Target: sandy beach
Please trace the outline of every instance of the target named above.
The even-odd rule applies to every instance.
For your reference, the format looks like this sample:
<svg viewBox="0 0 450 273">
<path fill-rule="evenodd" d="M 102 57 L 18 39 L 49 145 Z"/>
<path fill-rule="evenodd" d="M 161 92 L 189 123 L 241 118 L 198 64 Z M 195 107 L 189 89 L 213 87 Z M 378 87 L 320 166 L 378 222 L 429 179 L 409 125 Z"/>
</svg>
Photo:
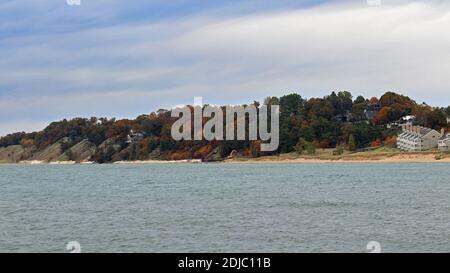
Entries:
<svg viewBox="0 0 450 273">
<path fill-rule="evenodd" d="M 265 156 L 257 158 L 239 158 L 227 159 L 223 162 L 232 164 L 239 163 L 270 163 L 276 164 L 285 163 L 291 164 L 294 163 L 304 164 L 333 163 L 446 163 L 450 163 L 450 154 L 442 153 L 438 151 L 418 152 L 401 152 L 394 150 L 381 149 L 365 152 L 350 153 L 339 156 L 333 156 L 329 150 L 320 150 L 317 155 L 313 155 L 309 156 L 305 155 L 298 155 L 294 153 L 269 156 Z"/>
<path fill-rule="evenodd" d="M 338 156 L 332 154 L 332 150 L 328 149 L 318 150 L 315 155 L 301 155 L 293 153 L 269 156 L 263 156 L 255 158 L 243 157 L 228 158 L 218 162 L 213 162 L 220 164 L 299 164 L 342 163 L 450 163 L 450 154 L 437 151 L 417 152 L 400 152 L 397 150 L 383 148 L 375 150 L 363 152 L 348 153 Z M 187 159 L 183 160 L 150 160 L 120 161 L 114 162 L 111 164 L 193 164 L 204 163 L 199 159 Z M 17 164 L 27 164 L 31 165 L 38 164 L 62 165 L 77 164 L 95 164 L 91 161 L 76 162 L 74 161 L 53 161 L 49 162 L 36 160 L 30 161 L 21 161 Z M 0 162 L 12 164 L 12 162 Z"/>
<path fill-rule="evenodd" d="M 115 164 L 162 164 L 181 163 L 201 163 L 203 162 L 199 159 L 187 159 L 185 160 L 147 160 L 127 161 L 119 161 L 112 163 Z"/>
</svg>

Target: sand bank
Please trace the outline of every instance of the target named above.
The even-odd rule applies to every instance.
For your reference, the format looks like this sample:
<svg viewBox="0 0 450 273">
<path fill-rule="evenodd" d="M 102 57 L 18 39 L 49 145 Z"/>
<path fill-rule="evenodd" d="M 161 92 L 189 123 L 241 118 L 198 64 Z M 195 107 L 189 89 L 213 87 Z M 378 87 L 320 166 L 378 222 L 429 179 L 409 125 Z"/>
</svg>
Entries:
<svg viewBox="0 0 450 273">
<path fill-rule="evenodd" d="M 186 160 L 149 160 L 129 161 L 119 161 L 112 163 L 115 164 L 164 164 L 183 163 L 201 163 L 203 162 L 199 159 L 188 159 Z"/>
<path fill-rule="evenodd" d="M 264 163 L 281 164 L 285 163 L 289 164 L 296 163 L 311 163 L 315 164 L 322 163 L 450 163 L 450 157 L 440 158 L 437 154 L 429 153 L 431 154 L 411 153 L 404 153 L 402 154 L 383 155 L 373 156 L 366 156 L 362 155 L 346 156 L 331 158 L 300 157 L 294 158 L 295 157 L 272 156 L 267 156 L 258 158 L 254 158 L 246 159 L 248 158 L 229 159 L 225 160 L 224 163 L 237 164 L 241 163 L 258 164 Z"/>
</svg>

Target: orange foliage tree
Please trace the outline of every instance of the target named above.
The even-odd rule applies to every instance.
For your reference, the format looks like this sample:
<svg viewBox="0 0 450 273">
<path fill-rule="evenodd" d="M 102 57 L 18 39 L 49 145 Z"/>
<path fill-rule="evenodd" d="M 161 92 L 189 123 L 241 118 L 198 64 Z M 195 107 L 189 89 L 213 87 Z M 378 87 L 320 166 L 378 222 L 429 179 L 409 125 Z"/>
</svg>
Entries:
<svg viewBox="0 0 450 273">
<path fill-rule="evenodd" d="M 370 145 L 370 147 L 374 148 L 382 146 L 382 144 L 381 140 L 374 140 L 376 141 L 372 141 Z"/>
<path fill-rule="evenodd" d="M 390 136 L 386 137 L 386 138 L 384 142 L 385 145 L 394 146 L 396 145 L 397 141 L 397 136 Z"/>
<path fill-rule="evenodd" d="M 390 119 L 389 118 L 390 114 L 392 110 L 390 107 L 386 106 L 385 106 L 377 113 L 373 119 L 374 123 L 377 124 L 384 124 L 388 123 Z"/>
<path fill-rule="evenodd" d="M 35 141 L 31 139 L 22 139 L 20 143 L 21 145 L 25 147 L 29 147 L 34 145 Z"/>
</svg>

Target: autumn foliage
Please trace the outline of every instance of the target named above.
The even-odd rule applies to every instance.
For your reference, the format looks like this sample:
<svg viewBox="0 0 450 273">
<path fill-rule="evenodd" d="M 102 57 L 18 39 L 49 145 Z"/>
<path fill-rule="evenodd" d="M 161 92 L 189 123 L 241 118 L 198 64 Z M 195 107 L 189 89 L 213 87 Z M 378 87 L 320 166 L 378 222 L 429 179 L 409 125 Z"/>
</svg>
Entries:
<svg viewBox="0 0 450 273">
<path fill-rule="evenodd" d="M 206 160 L 212 155 L 227 157 L 233 150 L 244 156 L 254 157 L 294 152 L 314 154 L 316 148 L 332 148 L 340 151 L 344 147 L 353 151 L 363 148 L 385 145 L 395 145 L 399 129 L 396 125 L 407 115 L 415 115 L 415 124 L 436 129 L 448 128 L 447 119 L 450 114 L 450 108 L 439 108 L 417 103 L 409 97 L 387 91 L 381 98 L 374 97 L 367 99 L 362 96 L 355 98 L 347 91 L 341 91 L 319 98 L 304 98 L 298 94 L 294 93 L 279 97 L 269 97 L 264 100 L 264 105 L 280 105 L 279 149 L 272 152 L 261 152 L 261 140 L 193 141 L 188 140 L 176 141 L 171 137 L 171 126 L 178 118 L 172 118 L 169 110 L 160 109 L 152 113 L 139 116 L 135 119 L 77 118 L 52 122 L 42 131 L 29 133 L 21 132 L 10 134 L 0 138 L 0 148 L 15 145 L 21 145 L 25 147 L 32 147 L 34 151 L 41 151 L 59 142 L 64 139 L 70 147 L 86 139 L 95 146 L 95 153 L 91 160 L 101 163 L 122 160 L 144 160 L 152 158 L 178 160 L 194 158 Z M 136 140 L 129 140 L 130 131 L 139 133 L 141 137 Z M 204 117 L 203 124 L 210 119 Z M 253 102 L 257 107 L 260 102 Z"/>
</svg>

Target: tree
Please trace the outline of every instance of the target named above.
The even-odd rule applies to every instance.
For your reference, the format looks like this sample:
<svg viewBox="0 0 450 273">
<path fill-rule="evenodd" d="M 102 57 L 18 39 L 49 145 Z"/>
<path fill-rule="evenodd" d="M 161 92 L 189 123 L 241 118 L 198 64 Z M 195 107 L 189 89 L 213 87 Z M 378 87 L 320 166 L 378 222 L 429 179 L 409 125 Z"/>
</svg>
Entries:
<svg viewBox="0 0 450 273">
<path fill-rule="evenodd" d="M 378 104 L 379 103 L 379 99 L 376 97 L 372 97 L 369 101 L 370 104 Z"/>
<path fill-rule="evenodd" d="M 380 103 L 382 107 L 384 106 L 388 106 L 399 105 L 405 109 L 409 109 L 412 110 L 417 103 L 410 98 L 393 92 L 386 92 L 380 99 Z"/>
<path fill-rule="evenodd" d="M 347 91 L 342 91 L 338 93 L 338 96 L 340 100 L 342 107 L 344 111 L 349 111 L 352 109 L 353 103 L 353 97 L 351 93 Z"/>
<path fill-rule="evenodd" d="M 449 115 L 450 117 L 450 106 L 448 106 L 445 110 L 445 111 L 448 117 Z"/>
<path fill-rule="evenodd" d="M 300 113 L 303 108 L 303 105 L 304 101 L 300 95 L 293 93 L 292 94 L 286 95 L 281 97 L 279 102 L 280 104 L 280 115 L 286 117 Z"/>
<path fill-rule="evenodd" d="M 355 139 L 353 134 L 350 134 L 348 142 L 348 147 L 350 151 L 356 151 L 356 144 Z"/>
<path fill-rule="evenodd" d="M 333 155 L 342 155 L 344 152 L 344 147 L 341 145 L 337 145 L 335 150 L 333 151 Z"/>
<path fill-rule="evenodd" d="M 316 148 L 314 144 L 314 143 L 306 141 L 305 144 L 305 149 L 309 155 L 314 155 L 316 152 Z"/>
<path fill-rule="evenodd" d="M 386 138 L 384 142 L 385 145 L 391 146 L 395 146 L 397 143 L 397 137 L 395 136 L 390 136 L 386 137 Z"/>
<path fill-rule="evenodd" d="M 421 125 L 427 127 L 432 128 L 438 130 L 442 128 L 446 128 L 447 126 L 447 117 L 446 113 L 444 109 L 436 108 L 434 109 L 430 107 L 426 106 L 421 106 L 417 108 L 416 113 L 416 122 Z"/>
<path fill-rule="evenodd" d="M 382 146 L 382 144 L 381 140 L 375 140 L 371 142 L 370 145 L 371 148 L 374 148 Z"/>
<path fill-rule="evenodd" d="M 301 137 L 295 146 L 294 145 L 294 149 L 298 154 L 302 154 L 304 150 L 304 148 L 305 140 L 302 138 Z"/>
<path fill-rule="evenodd" d="M 271 105 L 280 105 L 280 101 L 279 98 L 275 97 L 267 97 L 264 101 L 264 105 L 270 106 Z"/>
<path fill-rule="evenodd" d="M 390 123 L 391 119 L 392 113 L 392 108 L 386 106 L 382 108 L 381 109 L 375 116 L 374 115 L 373 122 L 376 124 L 380 124 L 378 125 Z"/>
<path fill-rule="evenodd" d="M 319 98 L 313 98 L 308 101 L 308 102 L 306 106 L 307 116 L 309 119 L 313 119 L 318 117 L 322 117 L 329 120 L 336 116 L 341 111 L 337 105 L 338 108 L 336 108 L 332 100 L 333 99 L 326 99 L 328 98 L 323 99 Z"/>
<path fill-rule="evenodd" d="M 259 140 L 255 140 L 257 141 L 251 141 L 250 144 L 250 155 L 255 158 L 260 156 L 261 154 L 260 149 L 261 141 Z"/>
<path fill-rule="evenodd" d="M 316 148 L 314 144 L 314 143 L 304 140 L 306 139 L 300 138 L 298 142 L 294 147 L 295 149 L 298 154 L 302 154 L 305 150 L 309 155 L 312 155 L 316 153 Z"/>
<path fill-rule="evenodd" d="M 18 145 L 21 143 L 22 139 L 26 138 L 27 134 L 23 132 L 17 132 L 19 133 L 8 134 L 7 136 L 0 138 L 0 147 L 5 147 L 13 145 Z"/>
<path fill-rule="evenodd" d="M 368 103 L 364 100 L 363 99 L 361 103 L 359 99 L 357 103 L 356 100 L 354 104 L 353 104 L 351 113 L 352 113 L 353 120 L 359 121 L 367 119 L 365 113 L 368 108 Z"/>
<path fill-rule="evenodd" d="M 66 155 L 68 161 L 72 161 L 73 159 L 73 153 L 71 149 L 69 149 L 65 151 L 65 155 Z"/>
<path fill-rule="evenodd" d="M 345 134 L 348 141 L 352 137 L 355 145 L 355 149 L 369 147 L 371 142 L 383 138 L 381 128 L 371 123 L 360 123 L 354 124 L 349 126 L 345 128 Z"/>
<path fill-rule="evenodd" d="M 394 93 L 395 92 L 386 92 L 380 99 L 380 105 L 382 108 L 381 110 L 385 109 L 385 112 L 383 116 L 385 122 L 383 123 L 394 122 L 407 115 L 412 115 L 417 106 L 417 103 L 409 98 L 409 97 Z"/>
<path fill-rule="evenodd" d="M 20 143 L 22 146 L 26 147 L 30 147 L 34 145 L 34 140 L 32 139 L 25 139 L 25 138 L 21 140 Z"/>
<path fill-rule="evenodd" d="M 367 103 L 366 99 L 362 96 L 359 96 L 355 99 L 354 104 Z"/>
</svg>

